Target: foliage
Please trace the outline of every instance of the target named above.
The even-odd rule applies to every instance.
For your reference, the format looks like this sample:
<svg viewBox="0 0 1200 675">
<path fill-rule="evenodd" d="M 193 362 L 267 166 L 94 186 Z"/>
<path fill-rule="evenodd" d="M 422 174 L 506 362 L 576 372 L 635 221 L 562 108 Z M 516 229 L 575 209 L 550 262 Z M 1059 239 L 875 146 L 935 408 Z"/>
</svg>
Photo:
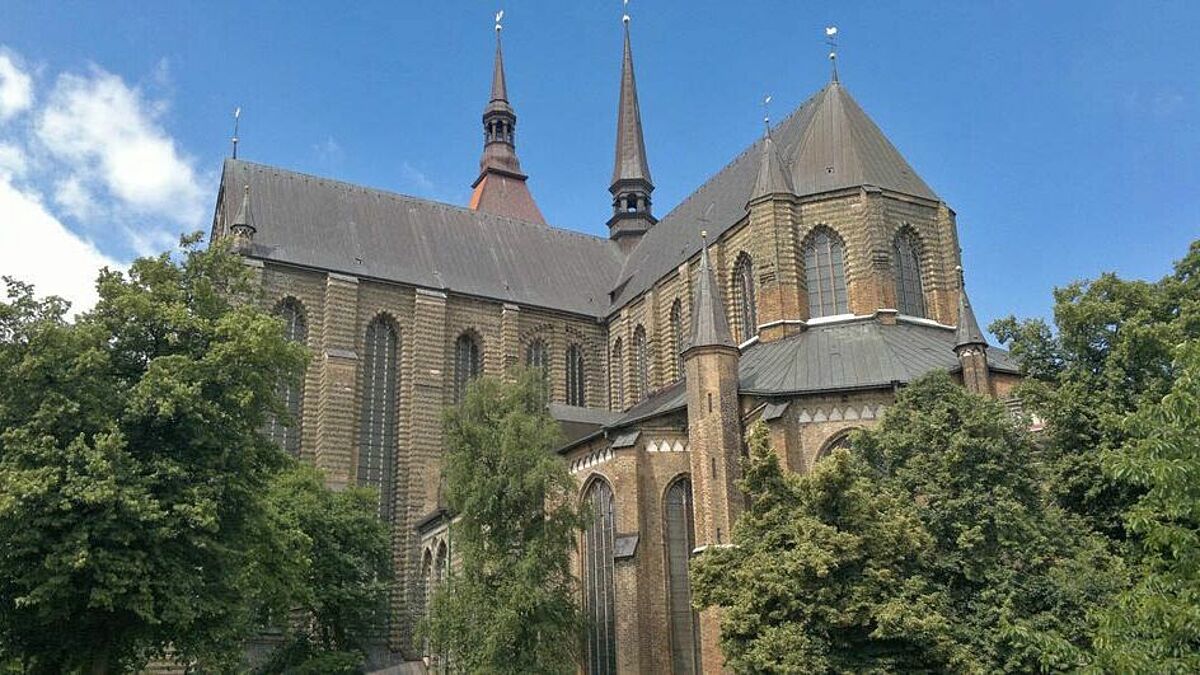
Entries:
<svg viewBox="0 0 1200 675">
<path fill-rule="evenodd" d="M 366 642 L 378 633 L 386 611 L 390 573 L 390 551 L 387 526 L 377 517 L 375 492 L 355 487 L 336 492 L 324 486 L 319 470 L 297 463 L 276 478 L 267 495 L 269 511 L 278 531 L 290 535 L 282 549 L 258 549 L 255 561 L 265 568 L 260 578 L 280 584 L 270 595 L 275 600 L 265 606 L 276 611 L 273 623 L 287 631 L 288 645 L 276 651 L 270 662 L 259 669 L 261 673 L 292 672 L 352 672 L 364 662 Z M 289 615 L 301 619 L 288 622 Z"/>
<path fill-rule="evenodd" d="M 944 373 L 933 373 L 902 391 L 877 428 L 854 435 L 852 452 L 836 452 L 804 476 L 782 475 L 761 431 L 754 434 L 742 484 L 751 506 L 735 527 L 735 548 L 707 552 L 693 564 L 697 604 L 722 608 L 722 644 L 732 668 L 742 672 L 880 672 L 900 670 L 1019 671 L 1069 669 L 1082 663 L 1089 636 L 1088 609 L 1110 596 L 1124 580 L 1122 565 L 1080 519 L 1060 509 L 1044 496 L 1030 439 L 1013 425 L 1000 404 L 967 393 Z"/>
<path fill-rule="evenodd" d="M 1062 506 L 1087 518 L 1092 526 L 1118 541 L 1125 537 L 1123 513 L 1137 498 L 1141 488 L 1105 475 L 1100 458 L 1132 439 L 1124 419 L 1144 405 L 1155 403 L 1167 393 L 1178 371 L 1172 363 L 1172 350 L 1184 340 L 1200 338 L 1200 241 L 1196 241 L 1171 274 L 1158 282 L 1128 281 L 1111 274 L 1055 290 L 1055 331 L 1039 319 L 1018 321 L 1011 316 L 993 323 L 990 329 L 1009 347 L 1031 379 L 1017 391 L 1029 410 L 1046 421 L 1046 439 L 1039 457 L 1050 468 L 1048 482 Z"/>
<path fill-rule="evenodd" d="M 177 258 L 167 254 L 134 262 L 127 274 L 105 270 L 98 279 L 99 301 L 94 310 L 66 322 L 66 304 L 57 299 L 36 300 L 31 287 L 6 278 L 7 301 L 0 302 L 0 497 L 0 657 L 18 658 L 30 672 L 105 672 L 134 669 L 169 646 L 178 658 L 221 665 L 237 658 L 240 641 L 252 628 L 262 585 L 250 553 L 275 535 L 262 496 L 286 456 L 257 432 L 275 403 L 276 381 L 297 375 L 304 362 L 303 348 L 284 339 L 281 324 L 249 302 L 249 270 L 219 245 L 202 251 L 195 236 L 184 239 Z"/>
<path fill-rule="evenodd" d="M 861 672 L 947 668 L 966 659 L 950 639 L 941 595 L 920 576 L 935 543 L 919 521 L 916 505 L 889 492 L 879 492 L 874 472 L 860 458 L 840 449 L 806 475 L 784 473 L 768 443 L 765 425 L 759 424 L 752 429 L 742 485 L 749 499 L 748 508 L 734 527 L 733 547 L 709 549 L 692 563 L 693 598 L 699 607 L 716 606 L 721 610 L 721 645 L 730 668 L 737 672 L 809 673 L 814 672 Z"/>
<path fill-rule="evenodd" d="M 518 371 L 514 384 L 484 377 L 471 386 L 462 404 L 447 412 L 445 420 L 446 453 L 444 471 L 448 506 L 456 518 L 450 532 L 456 562 L 449 579 L 432 596 L 429 619 L 423 629 L 436 653 L 450 656 L 455 670 L 470 673 L 574 673 L 582 626 L 570 556 L 583 523 L 575 496 L 575 482 L 554 452 L 560 441 L 560 430 L 547 411 L 544 378 L 538 371 Z"/>
<path fill-rule="evenodd" d="M 1101 612 L 1101 628 L 1096 638 L 1096 661 L 1093 665 L 1098 672 L 1159 672 L 1188 673 L 1200 671 L 1200 340 L 1192 340 L 1177 348 L 1174 369 L 1178 375 L 1169 393 L 1157 404 L 1144 406 L 1128 423 L 1129 442 L 1104 456 L 1104 469 L 1116 480 L 1129 482 L 1144 492 L 1126 515 L 1127 528 L 1136 538 L 1141 556 L 1136 583 Z"/>
</svg>

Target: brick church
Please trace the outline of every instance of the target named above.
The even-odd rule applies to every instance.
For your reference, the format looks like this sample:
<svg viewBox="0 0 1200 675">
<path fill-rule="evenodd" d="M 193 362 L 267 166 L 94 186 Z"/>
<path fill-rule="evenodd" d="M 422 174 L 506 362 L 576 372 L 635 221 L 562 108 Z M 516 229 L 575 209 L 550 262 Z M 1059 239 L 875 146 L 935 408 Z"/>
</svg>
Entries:
<svg viewBox="0 0 1200 675">
<path fill-rule="evenodd" d="M 551 412 L 564 430 L 561 458 L 578 481 L 579 499 L 591 504 L 594 521 L 579 541 L 580 593 L 589 623 L 582 664 L 586 673 L 716 673 L 723 669 L 715 617 L 691 610 L 687 560 L 698 551 L 727 543 L 743 501 L 735 485 L 747 427 L 762 420 L 785 467 L 802 473 L 856 428 L 873 425 L 904 384 L 935 368 L 948 370 L 973 392 L 1006 399 L 1019 373 L 1008 353 L 988 345 L 964 292 L 954 212 L 917 174 L 834 76 L 807 100 L 668 212 L 655 208 L 626 16 L 619 88 L 613 173 L 606 200 L 607 238 L 583 234 L 546 224 L 517 157 L 516 111 L 509 99 L 498 29 L 491 92 L 483 112 L 483 151 L 469 206 L 445 204 L 234 159 L 224 164 L 211 237 L 231 237 L 293 339 L 306 343 L 313 356 L 302 384 L 283 391 L 296 424 L 268 429 L 284 448 L 321 468 L 332 486 L 363 485 L 379 491 L 380 517 L 391 525 L 396 573 L 388 645 L 396 662 L 427 657 L 412 636 L 429 588 L 446 575 L 453 547 L 440 488 L 441 414 L 480 375 L 501 377 L 515 363 L 546 368 L 551 390 Z"/>
</svg>

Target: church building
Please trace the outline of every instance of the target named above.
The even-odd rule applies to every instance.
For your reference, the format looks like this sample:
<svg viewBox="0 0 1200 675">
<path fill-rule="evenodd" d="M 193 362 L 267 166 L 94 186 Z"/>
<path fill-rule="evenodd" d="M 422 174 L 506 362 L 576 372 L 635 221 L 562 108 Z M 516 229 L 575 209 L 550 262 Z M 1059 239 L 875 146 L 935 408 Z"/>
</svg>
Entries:
<svg viewBox="0 0 1200 675">
<path fill-rule="evenodd" d="M 691 610 L 687 560 L 707 547 L 727 545 L 744 500 L 736 485 L 747 428 L 762 420 L 784 467 L 803 473 L 856 429 L 875 424 L 903 385 L 935 368 L 949 371 L 973 392 L 1006 400 L 1020 373 L 1012 357 L 986 342 L 964 288 L 954 211 L 924 182 L 834 75 L 814 94 L 670 210 L 656 208 L 636 85 L 629 19 L 625 16 L 611 184 L 596 187 L 597 218 L 607 218 L 607 238 L 558 228 L 546 223 L 517 155 L 517 114 L 509 98 L 498 26 L 491 91 L 483 109 L 483 154 L 468 206 L 440 203 L 236 159 L 224 163 L 211 238 L 228 237 L 253 269 L 272 310 L 285 319 L 289 337 L 308 345 L 312 358 L 302 384 L 282 391 L 296 424 L 267 429 L 284 449 L 322 469 L 330 486 L 366 485 L 380 494 L 380 517 L 391 526 L 395 577 L 387 644 L 395 662 L 428 659 L 412 634 L 430 588 L 445 577 L 454 551 L 441 486 L 442 411 L 460 400 L 472 378 L 500 376 L 517 363 L 546 369 L 554 414 L 565 432 L 559 456 L 578 481 L 578 499 L 591 505 L 592 523 L 579 540 L 580 597 L 589 622 L 581 669 L 588 674 L 722 672 L 716 616 Z"/>
</svg>

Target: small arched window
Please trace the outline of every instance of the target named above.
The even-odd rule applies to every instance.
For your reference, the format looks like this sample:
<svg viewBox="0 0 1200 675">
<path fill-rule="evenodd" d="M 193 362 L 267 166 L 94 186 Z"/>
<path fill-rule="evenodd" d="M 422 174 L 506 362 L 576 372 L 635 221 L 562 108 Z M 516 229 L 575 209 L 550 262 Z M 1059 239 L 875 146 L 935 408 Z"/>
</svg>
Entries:
<svg viewBox="0 0 1200 675">
<path fill-rule="evenodd" d="M 449 559 L 448 548 L 444 540 L 438 544 L 434 566 L 435 584 L 439 584 L 447 579 L 449 575 Z"/>
<path fill-rule="evenodd" d="M 616 673 L 615 603 L 614 562 L 615 515 L 612 490 L 604 480 L 596 480 L 588 489 L 584 499 L 589 507 L 591 520 L 584 533 L 583 560 L 585 584 L 585 610 L 588 620 L 586 647 L 587 671 L 588 675 L 612 675 Z"/>
<path fill-rule="evenodd" d="M 612 408 L 616 410 L 623 410 L 625 406 L 623 344 L 621 338 L 617 338 L 612 349 L 610 363 L 610 403 Z"/>
<path fill-rule="evenodd" d="M 299 457 L 301 440 L 303 381 L 296 382 L 281 380 L 276 386 L 276 396 L 286 411 L 289 419 L 286 425 L 274 415 L 270 415 L 266 429 L 267 436 L 281 448 L 294 457 Z M 307 337 L 307 329 L 305 317 L 299 303 L 290 297 L 280 302 L 275 311 L 276 315 L 284 322 L 284 339 L 303 344 Z"/>
<path fill-rule="evenodd" d="M 699 671 L 698 638 L 698 624 L 695 611 L 692 606 L 688 562 L 695 545 L 694 517 L 690 479 L 684 477 L 674 482 L 666 492 L 664 510 L 664 534 L 667 563 L 669 619 L 669 630 L 671 641 L 672 673 L 695 673 Z"/>
<path fill-rule="evenodd" d="M 471 333 L 464 333 L 456 339 L 455 350 L 454 387 L 453 393 L 455 403 L 461 402 L 470 383 L 481 374 L 481 362 L 479 344 Z"/>
<path fill-rule="evenodd" d="M 646 331 L 642 325 L 638 325 L 634 331 L 636 381 L 637 389 L 635 393 L 639 402 L 648 397 L 650 386 L 650 372 L 648 346 Z"/>
<path fill-rule="evenodd" d="M 549 363 L 548 350 L 544 340 L 540 338 L 535 338 L 529 342 L 526 351 L 525 365 L 530 368 L 536 368 L 545 371 L 549 368 Z"/>
<path fill-rule="evenodd" d="M 850 437 L 854 429 L 846 429 L 838 433 L 828 440 L 818 453 L 817 460 L 823 459 L 833 453 L 835 450 L 842 449 L 851 450 L 851 444 Z"/>
<path fill-rule="evenodd" d="M 683 325 L 681 301 L 677 298 L 672 305 L 670 313 L 670 319 L 672 342 L 672 348 L 673 356 L 672 361 L 675 365 L 675 380 L 682 379 L 684 372 L 684 361 L 682 353 L 684 348 L 683 341 Z"/>
<path fill-rule="evenodd" d="M 809 313 L 812 318 L 848 313 L 848 305 L 845 272 L 844 245 L 838 236 L 826 228 L 819 228 L 810 236 L 804 251 Z"/>
<path fill-rule="evenodd" d="M 582 349 L 579 344 L 572 344 L 567 347 L 566 358 L 566 369 L 567 403 L 574 406 L 586 406 L 586 390 L 585 367 Z"/>
<path fill-rule="evenodd" d="M 744 342 L 757 334 L 756 302 L 755 297 L 752 260 L 748 254 L 742 253 L 739 257 L 734 269 L 733 286 L 738 317 L 739 342 Z"/>
<path fill-rule="evenodd" d="M 393 491 L 393 461 L 396 451 L 397 401 L 397 334 L 390 322 L 380 316 L 370 323 L 366 332 L 363 366 L 363 394 L 357 474 L 358 485 L 375 489 L 379 498 L 379 517 L 387 522 L 391 522 Z"/>
<path fill-rule="evenodd" d="M 902 314 L 918 317 L 925 317 L 925 307 L 920 270 L 920 261 L 918 243 L 914 235 L 909 230 L 903 230 L 896 237 L 894 243 L 894 263 L 897 310 Z"/>
<path fill-rule="evenodd" d="M 435 590 L 433 572 L 433 555 L 431 550 L 426 548 L 423 554 L 421 572 L 421 581 L 417 599 L 420 616 L 426 619 L 430 616 L 430 605 Z M 423 636 L 421 646 L 422 656 L 431 656 L 429 636 Z"/>
</svg>

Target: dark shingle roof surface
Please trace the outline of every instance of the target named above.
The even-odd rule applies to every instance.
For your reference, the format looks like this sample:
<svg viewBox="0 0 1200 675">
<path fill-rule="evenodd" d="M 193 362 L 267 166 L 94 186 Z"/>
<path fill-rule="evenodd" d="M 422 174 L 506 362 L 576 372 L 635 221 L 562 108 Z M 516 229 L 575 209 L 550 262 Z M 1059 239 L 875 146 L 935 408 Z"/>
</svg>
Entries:
<svg viewBox="0 0 1200 675">
<path fill-rule="evenodd" d="M 801 196 L 866 185 L 870 185 L 933 200 L 939 199 L 839 83 L 831 83 L 798 108 L 770 132 L 787 170 L 792 188 Z M 707 229 L 713 240 L 741 220 L 753 193 L 763 158 L 761 138 L 661 219 L 642 239 L 628 257 L 618 280 L 612 303 L 615 310 L 643 292 L 699 251 L 701 229 Z"/>
<path fill-rule="evenodd" d="M 239 207 L 243 185 L 250 185 L 256 232 L 252 255 L 262 259 L 421 286 L 599 317 L 608 313 L 608 293 L 623 260 L 616 244 L 606 239 L 311 176 L 238 160 L 226 160 L 222 178 L 225 210 Z"/>
</svg>

